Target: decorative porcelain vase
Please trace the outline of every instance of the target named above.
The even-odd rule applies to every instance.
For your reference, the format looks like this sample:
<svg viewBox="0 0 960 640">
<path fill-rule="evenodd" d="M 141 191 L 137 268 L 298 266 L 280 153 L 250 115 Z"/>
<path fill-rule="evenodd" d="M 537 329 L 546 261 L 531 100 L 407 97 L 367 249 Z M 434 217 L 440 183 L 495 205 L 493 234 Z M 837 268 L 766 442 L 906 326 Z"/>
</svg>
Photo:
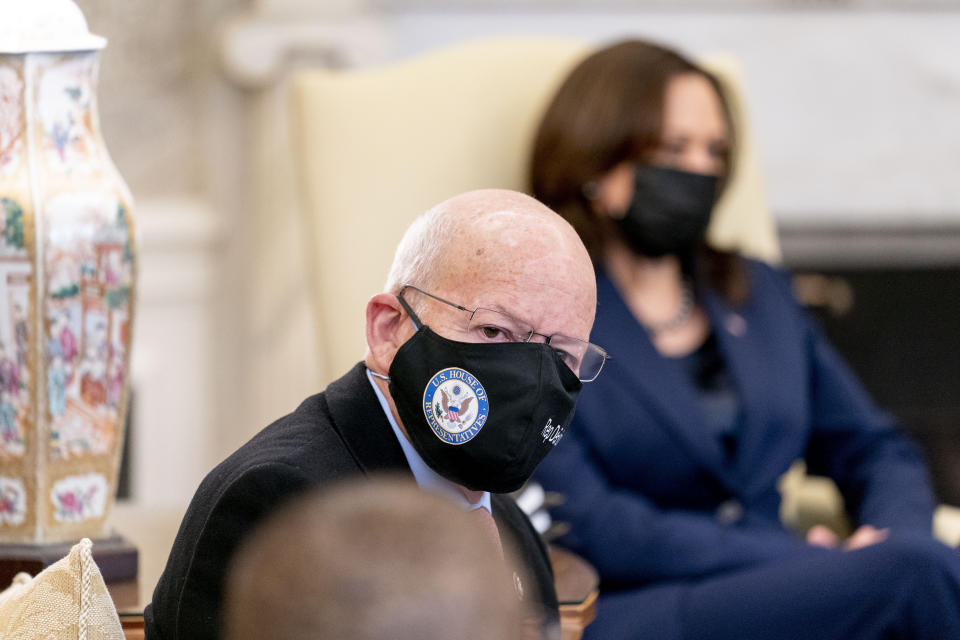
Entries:
<svg viewBox="0 0 960 640">
<path fill-rule="evenodd" d="M 81 11 L 69 0 L 24 0 L 0 6 L 0 542 L 39 544 L 101 536 L 114 499 L 126 407 L 136 259 L 133 240 L 131 195 L 112 163 L 100 133 L 95 94 L 99 57 L 106 40 L 90 34 Z"/>
</svg>

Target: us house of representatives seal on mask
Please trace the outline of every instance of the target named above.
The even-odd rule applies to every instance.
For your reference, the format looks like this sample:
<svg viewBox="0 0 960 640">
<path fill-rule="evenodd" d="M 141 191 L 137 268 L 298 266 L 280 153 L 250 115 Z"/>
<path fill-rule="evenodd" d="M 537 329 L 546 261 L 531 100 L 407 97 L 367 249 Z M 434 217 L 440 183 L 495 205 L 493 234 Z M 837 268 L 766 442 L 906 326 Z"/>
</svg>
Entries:
<svg viewBox="0 0 960 640">
<path fill-rule="evenodd" d="M 480 431 L 486 422 L 489 411 L 489 402 L 487 394 L 480 382 L 472 374 L 458 367 L 449 367 L 438 372 L 430 379 L 424 391 L 423 411 L 434 434 L 445 443 L 453 445 L 463 444 L 474 438 Z"/>
</svg>

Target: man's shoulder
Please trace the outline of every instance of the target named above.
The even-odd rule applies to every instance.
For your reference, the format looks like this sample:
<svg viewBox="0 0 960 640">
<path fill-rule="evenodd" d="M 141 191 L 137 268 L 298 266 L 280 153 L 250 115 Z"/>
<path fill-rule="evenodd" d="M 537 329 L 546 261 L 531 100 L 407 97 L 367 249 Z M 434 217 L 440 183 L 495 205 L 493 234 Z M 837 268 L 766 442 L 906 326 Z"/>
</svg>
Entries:
<svg viewBox="0 0 960 640">
<path fill-rule="evenodd" d="M 255 526 L 287 500 L 304 491 L 363 472 L 340 430 L 352 425 L 337 425 L 327 401 L 329 389 L 325 392 L 306 398 L 296 410 L 267 426 L 213 469 L 201 483 L 185 515 L 163 574 L 155 590 L 153 602 L 145 613 L 149 636 L 160 638 L 215 638 L 218 633 L 218 618 L 224 578 L 228 564 L 236 548 Z"/>
<path fill-rule="evenodd" d="M 206 488 L 223 489 L 248 474 L 275 470 L 279 473 L 289 470 L 299 473 L 314 483 L 321 483 L 357 466 L 339 432 L 335 427 L 326 404 L 325 393 L 321 392 L 304 400 L 295 411 L 278 419 L 260 431 L 213 469 L 201 485 L 201 492 Z"/>
<path fill-rule="evenodd" d="M 363 371 L 362 365 L 358 366 L 331 384 L 324 391 L 308 397 L 292 412 L 276 420 L 256 434 L 209 472 L 196 493 L 194 503 L 213 506 L 232 487 L 252 477 L 269 481 L 271 472 L 280 477 L 290 477 L 297 484 L 318 485 L 362 472 L 381 451 L 381 431 L 389 432 L 389 428 Z"/>
</svg>

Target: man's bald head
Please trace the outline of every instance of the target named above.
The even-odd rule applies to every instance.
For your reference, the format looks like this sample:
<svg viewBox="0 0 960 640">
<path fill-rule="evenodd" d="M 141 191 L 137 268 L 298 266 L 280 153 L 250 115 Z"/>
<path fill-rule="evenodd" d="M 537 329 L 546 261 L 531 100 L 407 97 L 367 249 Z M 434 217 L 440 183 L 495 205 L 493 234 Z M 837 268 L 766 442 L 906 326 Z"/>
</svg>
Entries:
<svg viewBox="0 0 960 640">
<path fill-rule="evenodd" d="M 584 279 L 588 289 L 592 289 L 593 273 L 589 257 L 579 238 L 571 226 L 559 216 L 540 202 L 522 193 L 499 189 L 484 189 L 457 195 L 435 206 L 417 218 L 407 231 L 397 249 L 387 280 L 385 291 L 397 294 L 404 284 L 412 284 L 428 290 L 451 281 L 462 282 L 464 277 L 474 280 L 508 268 L 526 271 L 539 264 L 549 268 L 544 262 L 564 262 L 575 279 Z M 596 296 L 588 296 L 593 304 Z"/>
</svg>

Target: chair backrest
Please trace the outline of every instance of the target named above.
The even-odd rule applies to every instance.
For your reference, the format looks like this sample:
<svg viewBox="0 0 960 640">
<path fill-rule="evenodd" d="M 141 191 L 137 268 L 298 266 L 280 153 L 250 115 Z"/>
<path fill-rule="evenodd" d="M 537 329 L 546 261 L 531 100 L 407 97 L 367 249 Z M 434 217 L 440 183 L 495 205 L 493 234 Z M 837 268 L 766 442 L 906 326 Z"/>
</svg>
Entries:
<svg viewBox="0 0 960 640">
<path fill-rule="evenodd" d="M 379 68 L 356 70 L 310 70 L 299 73 L 293 83 L 293 131 L 308 238 L 308 256 L 319 341 L 323 383 L 347 370 L 365 353 L 364 310 L 368 298 L 382 289 L 397 244 L 407 226 L 420 212 L 452 195 L 475 188 L 496 187 L 524 190 L 527 163 L 533 136 L 546 105 L 570 69 L 593 49 L 580 40 L 526 37 L 475 41 Z M 779 257 L 775 231 L 762 194 L 758 170 L 737 87 L 735 62 L 726 56 L 709 63 L 729 89 L 739 126 L 739 152 L 733 180 L 708 232 L 714 243 L 769 260 Z"/>
</svg>

